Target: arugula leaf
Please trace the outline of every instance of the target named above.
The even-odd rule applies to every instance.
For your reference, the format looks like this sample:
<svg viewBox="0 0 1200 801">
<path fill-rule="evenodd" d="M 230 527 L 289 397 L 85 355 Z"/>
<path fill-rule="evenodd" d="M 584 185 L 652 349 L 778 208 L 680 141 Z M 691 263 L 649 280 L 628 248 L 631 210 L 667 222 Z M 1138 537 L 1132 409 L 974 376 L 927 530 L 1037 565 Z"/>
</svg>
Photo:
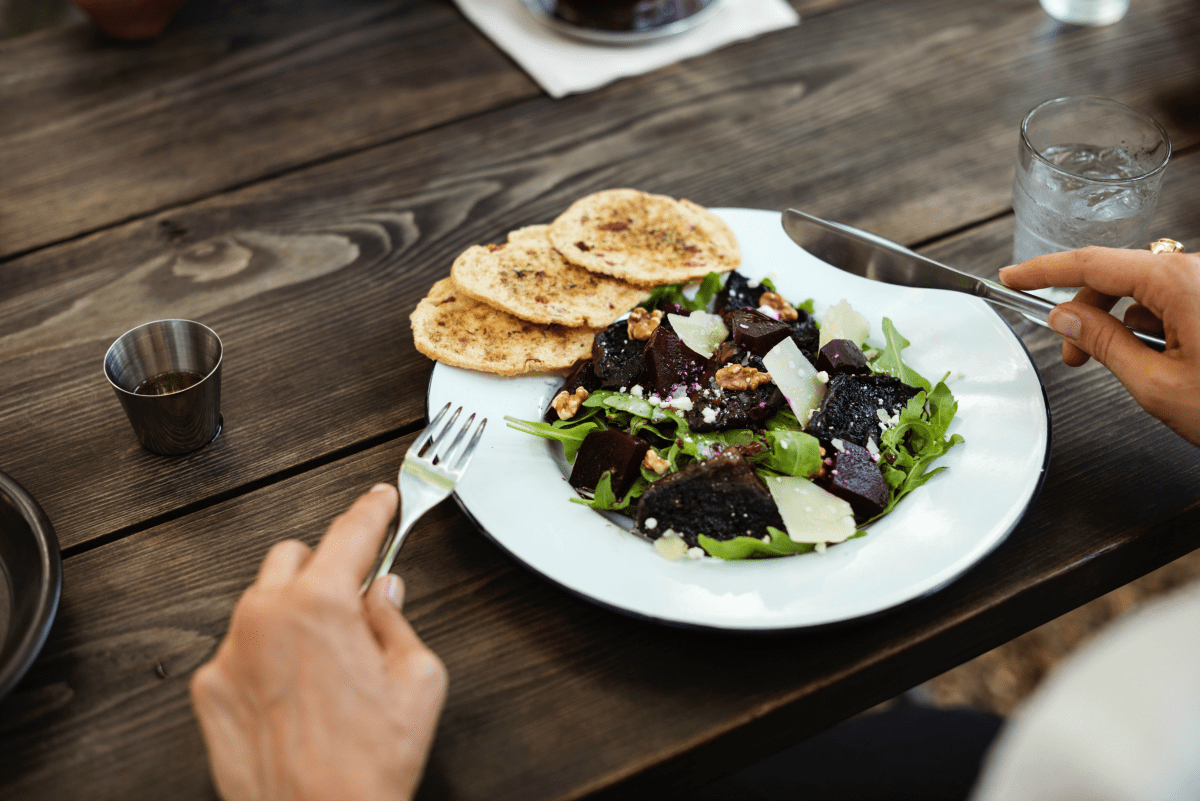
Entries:
<svg viewBox="0 0 1200 801">
<path fill-rule="evenodd" d="M 931 389 L 930 383 L 904 363 L 900 352 L 911 343 L 900 335 L 889 318 L 884 317 L 882 321 L 882 328 L 886 343 L 881 355 L 870 365 L 875 372 L 885 372 L 899 379 L 904 383 L 927 391 Z"/>
<path fill-rule="evenodd" d="M 712 556 L 727 560 L 783 556 L 812 551 L 816 546 L 811 543 L 797 543 L 791 540 L 785 532 L 769 525 L 767 530 L 771 538 L 769 543 L 753 537 L 736 537 L 729 540 L 721 541 L 702 534 L 697 539 L 703 549 Z"/>
<path fill-rule="evenodd" d="M 510 428 L 550 440 L 561 442 L 564 448 L 564 454 L 568 463 L 573 463 L 580 447 L 587 435 L 596 430 L 604 430 L 604 426 L 595 420 L 588 420 L 576 425 L 559 426 L 559 423 L 569 423 L 573 421 L 559 421 L 553 424 L 525 421 L 506 415 L 504 419 Z"/>
<path fill-rule="evenodd" d="M 617 499 L 611 485 L 611 471 L 605 471 L 599 480 L 592 499 L 575 498 L 569 499 L 575 503 L 579 503 L 597 510 L 610 511 L 623 511 L 635 504 L 637 499 L 651 483 L 643 476 L 639 476 L 623 499 Z"/>
<path fill-rule="evenodd" d="M 822 464 L 819 441 L 814 437 L 800 431 L 779 429 L 767 432 L 766 440 L 770 447 L 761 454 L 749 458 L 760 467 L 778 474 L 807 478 L 820 471 Z"/>
<path fill-rule="evenodd" d="M 884 432 L 881 438 L 881 470 L 891 492 L 889 503 L 881 514 L 889 513 L 899 500 L 944 470 L 945 466 L 930 470 L 930 465 L 954 446 L 964 441 L 962 435 L 955 434 L 947 438 L 948 428 L 957 410 L 957 403 L 943 380 L 931 391 L 918 393 L 900 413 L 898 425 Z M 930 411 L 928 416 L 924 413 L 927 405 Z"/>
<path fill-rule="evenodd" d="M 683 290 L 689 283 L 672 284 L 655 287 L 648 298 L 641 305 L 649 310 L 653 310 L 670 304 L 674 304 L 692 311 L 702 311 L 706 310 L 713 297 L 722 287 L 722 275 L 715 272 L 709 272 L 699 283 L 694 299 L 687 298 Z"/>
</svg>

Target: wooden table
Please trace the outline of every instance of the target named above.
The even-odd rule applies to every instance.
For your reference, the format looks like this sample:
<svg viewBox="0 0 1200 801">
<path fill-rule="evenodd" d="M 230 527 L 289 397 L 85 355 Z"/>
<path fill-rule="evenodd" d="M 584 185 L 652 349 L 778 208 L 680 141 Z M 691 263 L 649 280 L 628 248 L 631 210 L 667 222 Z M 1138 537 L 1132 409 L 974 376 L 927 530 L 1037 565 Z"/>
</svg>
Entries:
<svg viewBox="0 0 1200 801">
<path fill-rule="evenodd" d="M 803 24 L 583 95 L 552 101 L 445 0 L 194 0 L 164 37 L 150 44 L 116 45 L 85 27 L 58 28 L 0 42 L 0 465 L 38 498 L 56 527 L 65 556 L 63 602 L 37 665 L 0 707 L 0 797 L 46 799 L 213 797 L 203 746 L 188 703 L 187 681 L 223 636 L 231 608 L 272 541 L 291 535 L 315 543 L 329 519 L 374 482 L 390 479 L 425 415 L 424 390 L 432 364 L 413 349 L 407 315 L 459 252 L 522 225 L 550 220 L 578 195 L 624 185 L 721 206 L 804 209 L 873 230 L 986 276 L 1008 261 L 1012 229 L 1010 190 L 1019 119 L 1040 100 L 1067 94 L 1105 94 L 1144 109 L 1167 127 L 1176 147 L 1152 233 L 1200 245 L 1200 19 L 1191 0 L 1139 0 L 1120 24 L 1095 30 L 1054 25 L 1031 0 L 797 0 Z M 575 598 L 510 561 L 447 502 L 420 523 L 404 551 L 408 616 L 450 668 L 451 691 L 422 790 L 423 798 L 506 799 L 651 796 L 684 791 L 838 722 L 1200 546 L 1200 455 L 1140 410 L 1101 367 L 1063 368 L 1056 336 L 1035 330 L 1024 338 L 1044 378 L 1053 412 L 1054 452 L 1042 494 L 1004 545 L 950 587 L 888 614 L 839 629 L 756 637 L 678 630 L 627 618 Z M 99 368 L 115 336 L 140 322 L 171 316 L 201 319 L 225 339 L 224 433 L 211 447 L 179 459 L 140 450 Z"/>
</svg>

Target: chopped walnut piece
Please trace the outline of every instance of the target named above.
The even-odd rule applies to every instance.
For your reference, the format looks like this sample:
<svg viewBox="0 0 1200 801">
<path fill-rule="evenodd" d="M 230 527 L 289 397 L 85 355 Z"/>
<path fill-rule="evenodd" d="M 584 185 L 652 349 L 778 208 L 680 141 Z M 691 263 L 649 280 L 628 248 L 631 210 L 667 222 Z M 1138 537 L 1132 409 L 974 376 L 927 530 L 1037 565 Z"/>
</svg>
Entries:
<svg viewBox="0 0 1200 801">
<path fill-rule="evenodd" d="M 770 373 L 761 372 L 756 368 L 743 366 L 735 363 L 726 365 L 718 370 L 715 375 L 716 380 L 719 386 L 728 390 L 739 390 L 756 389 L 760 386 L 771 381 Z"/>
<path fill-rule="evenodd" d="M 657 454 L 653 449 L 648 449 L 645 455 L 642 464 L 643 467 L 661 476 L 669 469 L 669 462 Z"/>
<path fill-rule="evenodd" d="M 630 314 L 627 323 L 627 330 L 629 338 L 635 340 L 646 340 L 650 337 L 660 324 L 663 314 L 662 310 L 657 310 L 651 313 L 642 307 L 635 307 Z"/>
<path fill-rule="evenodd" d="M 768 291 L 761 294 L 759 301 L 760 305 L 764 305 L 773 309 L 778 313 L 780 320 L 787 322 L 798 320 L 798 314 L 797 310 L 778 294 L 773 292 Z"/>
<path fill-rule="evenodd" d="M 574 394 L 570 394 L 565 390 L 560 391 L 556 397 L 552 400 L 551 405 L 558 414 L 560 419 L 565 420 L 572 418 L 578 411 L 583 401 L 588 398 L 589 393 L 584 387 L 579 387 Z"/>
</svg>

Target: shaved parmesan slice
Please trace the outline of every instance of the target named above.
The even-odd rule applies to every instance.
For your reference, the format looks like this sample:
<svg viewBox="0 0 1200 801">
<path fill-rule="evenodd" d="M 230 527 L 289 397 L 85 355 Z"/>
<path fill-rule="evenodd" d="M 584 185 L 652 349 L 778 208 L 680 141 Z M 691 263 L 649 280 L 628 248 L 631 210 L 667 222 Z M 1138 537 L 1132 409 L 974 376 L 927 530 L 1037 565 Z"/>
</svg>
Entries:
<svg viewBox="0 0 1200 801">
<path fill-rule="evenodd" d="M 693 312 L 689 317 L 672 313 L 667 315 L 671 327 L 687 347 L 706 358 L 710 358 L 718 345 L 728 337 L 729 332 L 721 316 L 702 312 Z"/>
<path fill-rule="evenodd" d="M 870 333 L 870 325 L 866 318 L 852 309 L 847 301 L 843 300 L 830 308 L 821 319 L 819 347 L 823 348 L 829 342 L 836 339 L 847 339 L 858 345 L 863 345 Z"/>
<path fill-rule="evenodd" d="M 841 543 L 855 533 L 856 529 L 853 513 L 849 503 L 833 495 L 806 479 L 787 476 L 769 477 L 766 483 L 779 511 L 790 539 L 800 543 Z"/>
<path fill-rule="evenodd" d="M 824 398 L 827 388 L 826 383 L 821 381 L 816 371 L 801 352 L 792 338 L 788 337 L 782 340 L 763 357 L 763 361 L 773 381 L 785 395 L 793 412 L 802 425 L 806 423 Z"/>
</svg>

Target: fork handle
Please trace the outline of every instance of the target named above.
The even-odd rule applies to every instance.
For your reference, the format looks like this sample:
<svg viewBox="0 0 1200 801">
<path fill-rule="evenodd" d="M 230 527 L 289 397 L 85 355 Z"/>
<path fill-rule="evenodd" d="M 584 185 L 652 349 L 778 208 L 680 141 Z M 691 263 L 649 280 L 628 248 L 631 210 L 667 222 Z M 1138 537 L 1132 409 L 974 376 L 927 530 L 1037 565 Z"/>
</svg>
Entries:
<svg viewBox="0 0 1200 801">
<path fill-rule="evenodd" d="M 390 526 L 388 534 L 385 538 L 386 546 L 375 569 L 368 575 L 360 589 L 360 595 L 364 595 L 375 580 L 388 574 L 403 543 L 412 528 L 425 510 L 418 509 L 416 504 L 411 506 L 404 504 L 402 500 L 398 520 Z"/>
</svg>

